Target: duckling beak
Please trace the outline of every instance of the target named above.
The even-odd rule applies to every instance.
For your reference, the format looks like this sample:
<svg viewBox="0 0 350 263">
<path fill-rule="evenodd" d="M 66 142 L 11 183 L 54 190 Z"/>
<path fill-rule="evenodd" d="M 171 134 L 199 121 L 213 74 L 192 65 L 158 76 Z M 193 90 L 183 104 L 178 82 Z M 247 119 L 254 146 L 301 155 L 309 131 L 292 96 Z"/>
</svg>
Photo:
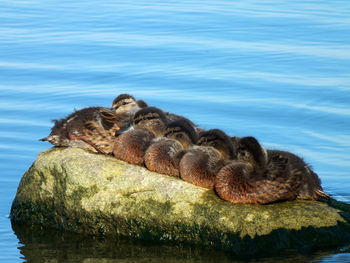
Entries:
<svg viewBox="0 0 350 263">
<path fill-rule="evenodd" d="M 49 136 L 39 139 L 39 141 L 47 141 L 51 143 L 53 143 L 57 141 L 59 141 L 59 136 L 57 135 L 49 135 Z"/>
<path fill-rule="evenodd" d="M 134 129 L 134 125 L 133 127 L 132 123 L 129 124 L 122 127 L 117 131 L 115 132 L 115 136 L 118 136 L 126 132 L 130 131 Z"/>
</svg>

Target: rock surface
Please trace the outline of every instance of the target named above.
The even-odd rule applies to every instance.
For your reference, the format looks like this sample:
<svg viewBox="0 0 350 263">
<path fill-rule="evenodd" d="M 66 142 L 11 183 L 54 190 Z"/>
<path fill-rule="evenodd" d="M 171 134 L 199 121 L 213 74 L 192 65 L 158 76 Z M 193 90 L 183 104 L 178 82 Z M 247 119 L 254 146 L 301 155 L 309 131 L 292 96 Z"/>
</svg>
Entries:
<svg viewBox="0 0 350 263">
<path fill-rule="evenodd" d="M 11 209 L 11 220 L 40 224 L 66 230 L 106 236 L 121 235 L 139 239 L 194 244 L 202 246 L 210 246 L 230 251 L 238 255 L 249 255 L 271 253 L 286 249 L 300 249 L 305 250 L 336 247 L 350 243 L 349 210 L 345 211 L 349 205 L 340 206 L 342 210 L 331 207 L 325 203 L 309 201 L 297 201 L 266 205 L 248 205 L 232 204 L 217 197 L 213 191 L 195 186 L 176 178 L 151 172 L 144 168 L 128 164 L 109 156 L 90 153 L 80 149 L 68 148 L 53 148 L 41 153 L 22 179 Z"/>
</svg>

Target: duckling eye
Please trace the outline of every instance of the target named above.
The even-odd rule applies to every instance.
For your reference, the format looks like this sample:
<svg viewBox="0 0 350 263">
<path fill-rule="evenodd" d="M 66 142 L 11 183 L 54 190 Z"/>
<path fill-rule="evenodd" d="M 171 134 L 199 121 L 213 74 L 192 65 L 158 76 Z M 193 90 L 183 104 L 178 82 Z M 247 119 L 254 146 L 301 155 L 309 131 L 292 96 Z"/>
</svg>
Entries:
<svg viewBox="0 0 350 263">
<path fill-rule="evenodd" d="M 128 104 L 128 102 L 122 102 L 122 105 L 124 105 Z"/>
<path fill-rule="evenodd" d="M 162 122 L 159 120 L 151 120 L 153 121 L 153 125 L 160 126 L 161 126 Z"/>
<path fill-rule="evenodd" d="M 179 139 L 183 138 L 182 134 L 178 134 L 177 133 L 176 138 Z"/>
</svg>

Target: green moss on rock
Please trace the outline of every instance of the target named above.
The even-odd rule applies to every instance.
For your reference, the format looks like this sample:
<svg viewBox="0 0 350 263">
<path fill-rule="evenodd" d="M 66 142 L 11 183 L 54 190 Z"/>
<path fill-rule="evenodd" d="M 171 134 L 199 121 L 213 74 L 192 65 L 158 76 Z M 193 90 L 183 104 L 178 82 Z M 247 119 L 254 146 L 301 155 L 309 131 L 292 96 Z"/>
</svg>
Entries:
<svg viewBox="0 0 350 263">
<path fill-rule="evenodd" d="M 308 201 L 297 201 L 266 205 L 254 205 L 232 204 L 219 199 L 213 191 L 194 186 L 179 179 L 151 172 L 144 168 L 128 164 L 112 157 L 89 153 L 80 149 L 66 148 L 52 148 L 40 154 L 35 162 L 23 176 L 11 209 L 11 220 L 29 222 L 77 232 L 108 236 L 119 235 L 154 241 L 177 242 L 210 246 L 230 251 L 239 255 L 247 255 L 276 252 L 285 249 L 310 249 L 339 246 L 350 242 L 350 226 L 344 215 L 349 212 L 347 204 L 337 202 L 338 207 L 332 207 L 327 203 Z"/>
</svg>

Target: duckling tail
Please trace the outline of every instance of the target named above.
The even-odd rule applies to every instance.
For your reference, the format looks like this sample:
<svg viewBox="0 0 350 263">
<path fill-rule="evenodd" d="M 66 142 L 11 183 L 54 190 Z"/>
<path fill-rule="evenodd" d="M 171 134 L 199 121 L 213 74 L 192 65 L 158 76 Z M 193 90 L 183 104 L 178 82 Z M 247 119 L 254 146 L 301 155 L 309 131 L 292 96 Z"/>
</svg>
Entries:
<svg viewBox="0 0 350 263">
<path fill-rule="evenodd" d="M 59 136 L 55 135 L 49 135 L 49 136 L 39 139 L 39 141 L 47 141 L 51 143 L 52 144 L 59 146 L 63 146 L 64 145 L 60 145 L 60 140 Z"/>
<path fill-rule="evenodd" d="M 320 189 L 317 189 L 315 192 L 317 196 L 319 199 L 323 199 L 330 200 L 330 196 Z"/>
</svg>

